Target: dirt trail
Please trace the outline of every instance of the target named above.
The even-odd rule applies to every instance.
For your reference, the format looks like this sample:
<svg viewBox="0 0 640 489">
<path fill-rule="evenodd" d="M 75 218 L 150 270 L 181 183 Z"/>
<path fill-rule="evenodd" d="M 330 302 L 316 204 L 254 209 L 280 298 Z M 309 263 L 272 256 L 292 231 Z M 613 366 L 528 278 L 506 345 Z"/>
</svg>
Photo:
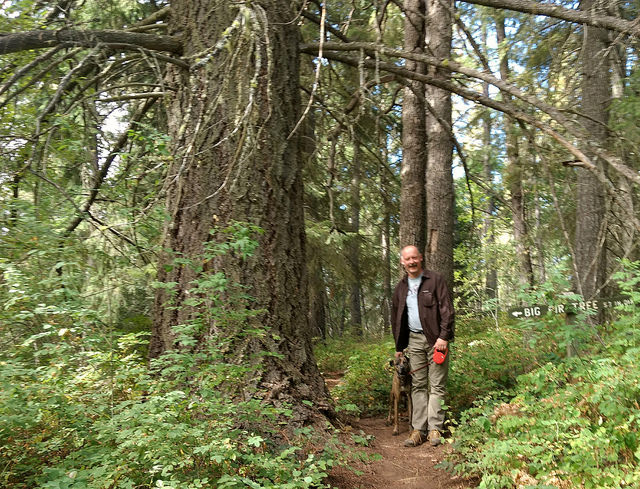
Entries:
<svg viewBox="0 0 640 489">
<path fill-rule="evenodd" d="M 363 474 L 359 476 L 346 468 L 338 468 L 333 471 L 329 480 L 330 485 L 339 489 L 466 489 L 471 487 L 468 482 L 434 466 L 444 459 L 446 452 L 450 447 L 446 444 L 434 448 L 427 443 L 418 447 L 408 448 L 403 446 L 403 441 L 408 437 L 409 427 L 406 421 L 402 423 L 400 436 L 392 436 L 392 427 L 386 426 L 384 417 L 361 419 L 355 423 L 354 430 L 356 434 L 361 430 L 368 435 L 372 435 L 376 438 L 369 447 L 365 448 L 366 452 L 372 454 L 377 453 L 383 457 L 379 460 L 356 467 Z"/>
<path fill-rule="evenodd" d="M 475 486 L 466 481 L 434 466 L 443 461 L 450 445 L 446 443 L 434 448 L 428 443 L 412 448 L 403 447 L 403 443 L 410 433 L 410 428 L 405 416 L 400 424 L 400 435 L 392 436 L 392 427 L 386 425 L 386 416 L 364 418 L 353 422 L 352 433 L 359 434 L 361 430 L 365 435 L 372 435 L 374 441 L 366 447 L 359 446 L 353 449 L 362 450 L 371 455 L 376 454 L 380 455 L 382 459 L 353 467 L 363 474 L 359 476 L 351 470 L 342 467 L 334 469 L 331 473 L 328 481 L 332 487 L 339 489 L 469 489 Z M 342 381 L 342 372 L 325 373 L 325 380 L 330 390 Z"/>
</svg>

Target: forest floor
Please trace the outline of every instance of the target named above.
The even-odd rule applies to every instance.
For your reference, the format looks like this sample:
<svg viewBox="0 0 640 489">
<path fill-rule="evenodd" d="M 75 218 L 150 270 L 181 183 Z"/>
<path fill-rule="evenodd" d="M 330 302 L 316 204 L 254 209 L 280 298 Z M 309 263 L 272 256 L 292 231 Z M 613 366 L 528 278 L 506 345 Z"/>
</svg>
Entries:
<svg viewBox="0 0 640 489">
<path fill-rule="evenodd" d="M 357 449 L 373 457 L 371 461 L 352 464 L 350 468 L 339 467 L 332 470 L 328 482 L 331 487 L 339 489 L 467 489 L 474 487 L 471 483 L 436 466 L 443 461 L 450 448 L 448 442 L 434 448 L 428 443 L 415 447 L 404 447 L 403 443 L 410 433 L 410 428 L 405 416 L 400 425 L 400 435 L 392 436 L 392 427 L 386 425 L 386 415 L 377 417 L 363 418 L 352 421 L 351 432 L 372 440 L 366 447 L 358 446 Z M 338 380 L 327 379 L 327 385 Z"/>
</svg>

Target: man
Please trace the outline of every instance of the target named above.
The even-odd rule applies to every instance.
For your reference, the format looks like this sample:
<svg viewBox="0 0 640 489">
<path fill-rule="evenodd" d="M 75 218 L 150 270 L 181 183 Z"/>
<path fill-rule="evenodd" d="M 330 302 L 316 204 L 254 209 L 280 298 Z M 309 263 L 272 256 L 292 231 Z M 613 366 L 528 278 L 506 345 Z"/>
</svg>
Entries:
<svg viewBox="0 0 640 489">
<path fill-rule="evenodd" d="M 397 285 L 393 294 L 391 323 L 396 347 L 396 357 L 402 356 L 405 349 L 410 362 L 412 374 L 412 399 L 413 403 L 412 422 L 412 432 L 403 445 L 411 447 L 417 446 L 428 440 L 432 446 L 439 446 L 444 425 L 444 411 L 442 406 L 446 392 L 449 360 L 448 350 L 449 344 L 454 338 L 454 311 L 450 291 L 443 277 L 435 272 L 423 269 L 423 258 L 416 246 L 406 246 L 401 251 L 401 262 L 407 274 Z M 446 354 L 443 362 L 439 364 L 434 361 L 435 350 Z"/>
</svg>

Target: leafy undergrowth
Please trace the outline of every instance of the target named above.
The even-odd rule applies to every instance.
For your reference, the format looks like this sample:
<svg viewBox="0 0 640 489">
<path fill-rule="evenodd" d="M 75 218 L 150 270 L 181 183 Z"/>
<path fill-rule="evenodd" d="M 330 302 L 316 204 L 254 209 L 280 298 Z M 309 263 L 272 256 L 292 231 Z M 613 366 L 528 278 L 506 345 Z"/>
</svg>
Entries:
<svg viewBox="0 0 640 489">
<path fill-rule="evenodd" d="M 285 427 L 291 411 L 285 407 L 278 408 L 257 399 L 234 401 L 221 393 L 220 384 L 243 375 L 238 366 L 209 361 L 216 356 L 214 351 L 208 351 L 195 360 L 193 355 L 176 355 L 156 364 L 151 371 L 131 349 L 140 340 L 130 335 L 118 338 L 118 349 L 107 352 L 95 348 L 82 351 L 70 347 L 71 339 L 61 338 L 58 331 L 40 347 L 37 364 L 17 350 L 3 356 L 0 374 L 0 452 L 3 470 L 0 476 L 0 486 L 10 488 L 129 488 L 148 487 L 201 488 L 265 487 L 292 488 L 321 487 L 331 467 L 343 460 L 341 444 L 336 437 L 317 433 L 311 428 L 298 429 L 292 436 Z"/>
<path fill-rule="evenodd" d="M 323 488 L 330 468 L 347 462 L 348 451 L 330 426 L 293 428 L 294 407 L 270 402 L 246 380 L 260 376 L 258 357 L 237 365 L 226 360 L 235 340 L 233 326 L 242 334 L 267 334 L 264 330 L 250 329 L 249 311 L 242 308 L 217 307 L 222 280 L 205 276 L 194 283 L 192 303 L 209 301 L 192 323 L 173 328 L 180 347 L 148 364 L 146 354 L 148 333 L 125 333 L 108 322 L 108 316 L 87 302 L 68 277 L 54 273 L 42 280 L 0 258 L 0 301 L 5 305 L 0 311 L 0 438 L 0 487 L 11 489 L 48 488 L 53 489 L 155 488 Z M 210 314 L 218 325 L 225 324 L 224 335 L 207 337 L 209 341 L 197 342 L 211 319 Z M 185 259 L 175 266 L 192 266 Z"/>
<path fill-rule="evenodd" d="M 462 318 L 457 323 L 457 337 L 452 346 L 448 402 L 448 424 L 454 451 L 442 466 L 464 477 L 477 479 L 480 488 L 595 489 L 640 488 L 640 312 L 631 305 L 640 303 L 640 264 L 624 263 L 627 271 L 618 275 L 620 289 L 630 298 L 616 313 L 616 320 L 604 326 L 591 326 L 586 316 L 578 316 L 574 322 L 565 322 L 563 317 L 553 316 L 497 325 L 473 318 Z M 319 364 L 324 371 L 345 371 L 342 383 L 333 390 L 339 408 L 356 414 L 373 415 L 386 411 L 392 374 L 388 366 L 394 350 L 392 340 L 365 341 L 350 339 L 334 339 L 316 347 Z M 571 342 L 579 346 L 580 355 L 567 358 L 564 353 Z"/>
<path fill-rule="evenodd" d="M 489 398 L 477 403 L 477 406 L 463 414 L 460 427 L 455 434 L 457 455 L 451 460 L 457 473 L 482 477 L 480 487 L 493 488 L 509 488 L 525 483 L 527 487 L 594 488 L 638 487 L 640 483 L 640 470 L 638 463 L 640 456 L 638 431 L 640 418 L 640 369 L 638 363 L 640 349 L 634 346 L 615 358 L 603 356 L 584 360 L 574 358 L 555 365 L 550 363 L 519 378 L 515 397 L 507 404 Z"/>
<path fill-rule="evenodd" d="M 607 489 L 640 487 L 640 328 L 640 312 L 626 305 L 624 314 L 608 328 L 595 328 L 582 323 L 582 331 L 598 332 L 589 348 L 583 346 L 581 355 L 549 362 L 530 372 L 519 376 L 513 394 L 506 403 L 501 393 L 495 393 L 476 402 L 474 407 L 464 412 L 459 426 L 455 432 L 454 453 L 446 465 L 457 473 L 480 478 L 479 488 L 536 488 Z M 636 290 L 640 275 L 636 263 L 629 273 L 620 275 L 623 288 L 636 304 L 640 295 Z M 539 331 L 547 329 L 563 336 L 566 332 L 555 329 L 554 319 L 538 322 Z"/>
<path fill-rule="evenodd" d="M 336 403 L 336 410 L 355 415 L 368 415 L 379 414 L 388 408 L 388 400 L 391 377 L 391 372 L 388 366 L 388 361 L 391 357 L 394 348 L 391 340 L 364 340 L 360 338 L 345 337 L 329 340 L 322 344 L 316 345 L 315 352 L 319 367 L 322 372 L 343 372 L 342 380 L 332 391 L 332 395 Z"/>
</svg>

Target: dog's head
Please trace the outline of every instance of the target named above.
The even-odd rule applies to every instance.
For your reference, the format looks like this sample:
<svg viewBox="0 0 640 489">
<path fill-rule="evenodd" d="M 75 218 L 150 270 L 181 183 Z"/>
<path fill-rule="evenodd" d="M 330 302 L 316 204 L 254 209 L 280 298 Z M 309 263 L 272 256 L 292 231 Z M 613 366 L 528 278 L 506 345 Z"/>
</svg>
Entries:
<svg viewBox="0 0 640 489">
<path fill-rule="evenodd" d="M 409 375 L 410 369 L 409 359 L 404 355 L 396 358 L 390 361 L 390 365 L 393 366 L 398 376 L 403 377 Z"/>
</svg>

